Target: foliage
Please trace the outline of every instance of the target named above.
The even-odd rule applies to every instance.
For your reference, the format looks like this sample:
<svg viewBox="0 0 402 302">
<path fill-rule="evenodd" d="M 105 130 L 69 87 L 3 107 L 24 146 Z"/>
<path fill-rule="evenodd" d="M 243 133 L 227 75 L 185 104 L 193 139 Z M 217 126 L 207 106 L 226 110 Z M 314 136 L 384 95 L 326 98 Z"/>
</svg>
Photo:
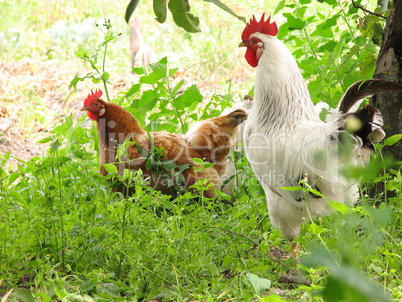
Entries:
<svg viewBox="0 0 402 302">
<path fill-rule="evenodd" d="M 383 32 L 382 28 L 384 24 L 383 19 L 371 15 L 361 16 L 350 1 L 319 1 L 313 5 L 310 0 L 285 2 L 281 0 L 276 8 L 275 13 L 282 11 L 286 21 L 279 28 L 278 38 L 294 49 L 293 53 L 298 63 L 304 78 L 309 82 L 308 87 L 314 104 L 325 100 L 331 107 L 335 107 L 346 89 L 352 84 L 358 80 L 371 78 L 375 68 L 376 56 Z M 340 26 L 341 20 L 346 27 Z M 359 0 L 355 2 L 361 4 Z"/>
<path fill-rule="evenodd" d="M 199 23 L 199 18 L 194 15 L 190 12 L 190 4 L 188 0 L 180 1 L 182 0 L 169 0 L 169 2 L 166 0 L 153 0 L 153 8 L 157 21 L 161 23 L 165 23 L 167 16 L 167 7 L 173 15 L 173 19 L 177 26 L 181 27 L 188 32 L 200 32 Z M 205 2 L 209 2 L 214 4 L 223 10 L 229 13 L 245 23 L 246 22 L 246 18 L 238 15 L 231 9 L 219 0 L 204 0 Z M 126 10 L 125 17 L 126 22 L 128 23 L 131 16 L 139 3 L 139 0 L 130 0 Z"/>
</svg>

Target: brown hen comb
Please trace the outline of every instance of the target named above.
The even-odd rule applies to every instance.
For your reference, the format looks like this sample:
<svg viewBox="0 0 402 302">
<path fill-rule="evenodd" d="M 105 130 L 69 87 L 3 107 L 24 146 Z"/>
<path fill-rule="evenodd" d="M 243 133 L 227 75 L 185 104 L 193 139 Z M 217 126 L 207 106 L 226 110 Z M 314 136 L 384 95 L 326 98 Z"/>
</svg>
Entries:
<svg viewBox="0 0 402 302">
<path fill-rule="evenodd" d="M 276 23 L 277 22 L 274 22 L 270 23 L 270 15 L 266 21 L 264 21 L 265 14 L 264 12 L 261 18 L 258 22 L 253 14 L 253 16 L 247 24 L 242 34 L 242 41 L 246 40 L 249 36 L 257 32 L 270 35 L 272 36 L 276 36 L 278 32 L 278 27 Z"/>
<path fill-rule="evenodd" d="M 96 100 L 100 98 L 102 95 L 102 90 L 98 89 L 97 91 L 96 89 L 94 93 L 91 89 L 91 93 L 89 94 L 88 95 L 84 102 L 84 106 L 86 106 L 90 105 L 90 104 L 92 100 Z"/>
</svg>

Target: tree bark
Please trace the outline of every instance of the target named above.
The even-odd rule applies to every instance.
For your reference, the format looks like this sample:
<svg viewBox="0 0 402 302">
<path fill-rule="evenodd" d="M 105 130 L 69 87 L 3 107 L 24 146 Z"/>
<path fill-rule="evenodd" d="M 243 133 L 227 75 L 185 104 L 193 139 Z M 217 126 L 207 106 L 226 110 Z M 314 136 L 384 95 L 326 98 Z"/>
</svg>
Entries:
<svg viewBox="0 0 402 302">
<path fill-rule="evenodd" d="M 402 83 L 402 0 L 394 0 L 389 14 L 384 32 L 382 46 L 376 64 L 375 77 L 392 81 Z M 382 113 L 384 120 L 384 129 L 387 137 L 397 134 L 402 133 L 402 93 L 394 93 L 381 93 L 376 95 L 373 99 L 373 105 L 377 107 Z M 390 155 L 398 161 L 402 161 L 402 139 L 397 144 L 383 149 L 384 153 Z"/>
</svg>

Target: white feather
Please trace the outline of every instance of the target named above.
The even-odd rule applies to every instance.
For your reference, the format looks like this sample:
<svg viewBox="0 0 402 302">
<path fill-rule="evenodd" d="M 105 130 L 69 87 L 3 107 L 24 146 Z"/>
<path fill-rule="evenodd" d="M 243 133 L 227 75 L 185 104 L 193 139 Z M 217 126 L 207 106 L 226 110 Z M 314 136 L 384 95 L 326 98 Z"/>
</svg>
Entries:
<svg viewBox="0 0 402 302">
<path fill-rule="evenodd" d="M 284 44 L 274 37 L 259 33 L 252 34 L 264 43 L 264 51 L 258 62 L 255 85 L 255 101 L 245 125 L 244 133 L 246 154 L 255 174 L 263 187 L 266 194 L 270 218 L 273 224 L 279 227 L 282 234 L 290 241 L 300 234 L 300 226 L 304 218 L 308 220 L 306 204 L 312 217 L 328 215 L 332 211 L 325 199 L 298 191 L 289 191 L 279 188 L 298 186 L 298 180 L 307 176 L 309 184 L 313 184 L 329 200 L 352 203 L 357 197 L 358 190 L 356 185 L 348 182 L 341 176 L 339 168 L 347 161 L 357 162 L 356 158 L 340 159 L 338 155 L 338 113 L 333 113 L 331 120 L 326 123 L 321 121 L 318 114 L 313 105 L 306 85 L 295 60 Z"/>
</svg>

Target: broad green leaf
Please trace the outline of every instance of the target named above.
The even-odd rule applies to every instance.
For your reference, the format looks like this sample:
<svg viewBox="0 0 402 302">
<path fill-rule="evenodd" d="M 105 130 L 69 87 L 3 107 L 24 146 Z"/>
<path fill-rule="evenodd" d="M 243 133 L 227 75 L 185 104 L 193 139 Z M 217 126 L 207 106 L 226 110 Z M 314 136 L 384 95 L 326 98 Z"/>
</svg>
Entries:
<svg viewBox="0 0 402 302">
<path fill-rule="evenodd" d="M 202 159 L 198 158 L 194 158 L 192 159 L 195 164 L 198 165 L 203 165 L 204 163 L 204 161 Z"/>
<path fill-rule="evenodd" d="M 201 31 L 199 27 L 199 18 L 190 13 L 190 6 L 188 0 L 170 0 L 168 6 L 169 9 L 173 15 L 173 19 L 177 26 L 181 27 L 188 32 L 192 32 L 193 33 Z"/>
<path fill-rule="evenodd" d="M 326 20 L 322 27 L 322 31 L 323 30 L 336 25 L 339 18 L 338 14 L 337 16 L 336 14 L 334 17 L 327 19 Z"/>
<path fill-rule="evenodd" d="M 10 296 L 10 298 L 12 298 L 16 299 L 21 302 L 35 302 L 35 300 L 31 292 L 25 289 L 20 288 L 16 288 L 12 293 Z"/>
<path fill-rule="evenodd" d="M 26 203 L 26 199 L 23 197 L 21 193 L 16 190 L 13 189 L 9 191 L 9 196 L 18 201 L 24 203 Z"/>
<path fill-rule="evenodd" d="M 70 82 L 69 89 L 72 87 L 74 87 L 74 90 L 77 91 L 77 87 L 76 87 L 79 81 L 83 80 L 83 78 L 81 78 L 78 76 L 78 72 L 77 72 L 73 80 Z"/>
<path fill-rule="evenodd" d="M 140 91 L 141 85 L 142 84 L 136 84 L 132 85 L 132 86 L 126 94 L 126 97 L 130 97 L 131 96 L 139 91 Z"/>
<path fill-rule="evenodd" d="M 178 68 L 174 68 L 170 69 L 168 73 L 169 77 L 173 77 L 178 70 L 180 69 Z"/>
<path fill-rule="evenodd" d="M 153 9 L 156 16 L 156 20 L 160 23 L 164 23 L 166 21 L 167 13 L 167 0 L 153 0 Z"/>
<path fill-rule="evenodd" d="M 140 79 L 140 83 L 144 83 L 152 85 L 156 84 L 158 81 L 166 77 L 167 77 L 168 72 L 167 63 L 167 57 L 163 57 L 159 62 L 154 63 L 150 63 L 149 65 L 152 70 L 151 74 L 141 76 Z"/>
<path fill-rule="evenodd" d="M 308 191 L 313 194 L 321 197 L 322 198 L 326 199 L 327 198 L 318 191 L 312 188 L 309 188 Z"/>
<path fill-rule="evenodd" d="M 125 19 L 126 23 L 129 23 L 129 20 L 131 16 L 136 8 L 139 2 L 139 0 L 130 0 L 130 1 L 126 9 L 125 15 Z"/>
<path fill-rule="evenodd" d="M 214 4 L 223 10 L 229 13 L 245 23 L 246 23 L 246 18 L 242 16 L 237 15 L 236 13 L 223 3 L 221 1 L 217 0 L 204 0 L 205 2 L 209 2 Z"/>
<path fill-rule="evenodd" d="M 294 186 L 296 187 L 278 187 L 281 189 L 288 191 L 294 191 L 303 190 L 303 188 L 299 186 Z"/>
<path fill-rule="evenodd" d="M 118 172 L 117 167 L 113 164 L 103 164 L 104 169 L 109 173 L 114 174 L 116 174 Z"/>
<path fill-rule="evenodd" d="M 211 167 L 215 164 L 213 163 L 212 163 L 205 161 L 205 163 L 202 159 L 198 158 L 192 158 L 192 159 L 195 164 L 195 165 L 204 167 L 205 168 Z"/>
<path fill-rule="evenodd" d="M 309 225 L 309 229 L 313 234 L 317 235 L 324 232 L 326 230 L 323 227 L 318 225 L 314 223 L 312 223 Z"/>
<path fill-rule="evenodd" d="M 398 134 L 394 135 L 388 138 L 384 141 L 384 146 L 391 146 L 395 144 L 400 140 L 402 139 L 402 134 Z"/>
<path fill-rule="evenodd" d="M 66 122 L 64 122 L 64 123 L 60 125 L 53 129 L 53 133 L 58 134 L 60 134 L 65 135 L 70 128 L 70 125 Z"/>
<path fill-rule="evenodd" d="M 145 68 L 143 67 L 134 67 L 133 70 L 135 74 L 139 75 L 143 75 L 145 72 Z"/>
<path fill-rule="evenodd" d="M 346 64 L 360 49 L 361 48 L 357 45 L 354 45 L 350 50 L 348 55 L 347 56 L 343 61 L 338 67 L 338 70 L 341 70 Z"/>
<path fill-rule="evenodd" d="M 330 5 L 334 6 L 338 4 L 337 0 L 325 0 L 324 2 Z"/>
<path fill-rule="evenodd" d="M 36 142 L 38 143 L 46 143 L 50 141 L 52 141 L 53 138 L 51 137 L 47 137 L 42 139 L 38 141 Z"/>
<path fill-rule="evenodd" d="M 334 201 L 327 201 L 330 206 L 335 210 L 343 214 L 347 214 L 352 213 L 352 211 L 350 207 L 342 203 Z"/>
<path fill-rule="evenodd" d="M 51 143 L 51 146 L 54 151 L 58 151 L 57 150 L 61 145 L 59 141 L 55 141 L 52 145 Z"/>
<path fill-rule="evenodd" d="M 216 267 L 215 263 L 211 262 L 208 265 L 207 263 L 207 268 L 211 275 L 213 276 L 217 276 L 219 273 L 217 266 Z"/>
<path fill-rule="evenodd" d="M 335 41 L 331 40 L 327 42 L 320 47 L 319 48 L 320 51 L 324 51 L 325 50 L 329 52 L 332 52 L 337 44 Z"/>
<path fill-rule="evenodd" d="M 288 13 L 284 13 L 283 16 L 287 18 L 287 26 L 289 30 L 299 30 L 305 27 L 306 22 L 301 20 L 301 19 L 294 17 L 292 14 Z"/>
<path fill-rule="evenodd" d="M 285 4 L 285 0 L 283 0 L 279 2 L 273 14 L 274 15 L 275 15 L 284 8 Z"/>
<path fill-rule="evenodd" d="M 8 185 L 11 185 L 20 175 L 20 173 L 18 172 L 13 172 L 10 176 L 9 178 Z"/>
<path fill-rule="evenodd" d="M 337 59 L 340 56 L 344 45 L 345 45 L 345 40 L 344 36 L 342 36 L 337 44 L 334 48 L 334 55 Z"/>
<path fill-rule="evenodd" d="M 375 70 L 376 66 L 376 60 L 375 56 L 371 55 L 370 55 L 360 62 L 358 66 L 360 67 L 360 78 L 364 79 L 371 78 Z"/>
<path fill-rule="evenodd" d="M 107 232 L 105 227 L 90 227 L 92 228 L 88 228 L 89 232 L 96 238 L 100 238 L 100 237 L 105 235 Z"/>
<path fill-rule="evenodd" d="M 180 172 L 182 172 L 190 167 L 190 165 L 188 164 L 183 164 L 178 166 Z"/>
<path fill-rule="evenodd" d="M 195 110 L 196 106 L 200 103 L 202 102 L 202 96 L 196 85 L 194 84 L 186 89 L 185 92 L 176 99 L 176 103 L 181 104 L 185 106 L 190 108 L 190 110 Z"/>
<path fill-rule="evenodd" d="M 88 282 L 84 282 L 81 287 L 81 290 L 86 292 L 87 291 L 91 290 L 92 288 L 96 288 L 97 285 L 98 287 L 98 283 L 97 283 L 93 281 L 86 281 Z"/>
<path fill-rule="evenodd" d="M 171 160 L 166 160 L 162 162 L 163 166 L 163 169 L 166 171 L 170 171 L 174 170 L 177 166 L 175 162 Z"/>
<path fill-rule="evenodd" d="M 106 81 L 109 80 L 110 76 L 108 72 L 104 72 L 101 77 L 102 77 L 102 79 Z"/>
<path fill-rule="evenodd" d="M 259 295 L 265 290 L 269 289 L 271 286 L 271 281 L 267 279 L 264 279 L 260 278 L 256 275 L 251 273 L 247 273 L 246 276 L 249 281 L 252 285 L 257 295 Z"/>
</svg>

